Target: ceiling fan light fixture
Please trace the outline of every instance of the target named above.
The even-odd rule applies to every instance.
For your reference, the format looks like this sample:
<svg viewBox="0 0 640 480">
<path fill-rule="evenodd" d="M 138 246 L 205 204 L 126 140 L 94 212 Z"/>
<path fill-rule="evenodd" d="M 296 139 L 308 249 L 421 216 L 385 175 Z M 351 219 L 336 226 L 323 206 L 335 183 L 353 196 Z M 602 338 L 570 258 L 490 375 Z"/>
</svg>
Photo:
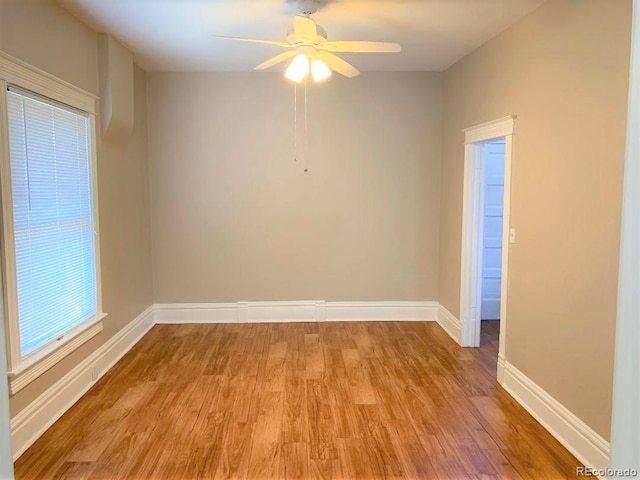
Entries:
<svg viewBox="0 0 640 480">
<path fill-rule="evenodd" d="M 285 77 L 297 83 L 301 83 L 303 79 L 304 79 L 308 76 L 310 68 L 309 59 L 306 54 L 298 54 L 287 69 L 285 75 Z"/>
<path fill-rule="evenodd" d="M 315 59 L 312 61 L 311 68 L 312 76 L 315 82 L 320 82 L 330 77 L 331 75 L 331 69 L 327 66 L 325 62 L 319 59 Z"/>
</svg>

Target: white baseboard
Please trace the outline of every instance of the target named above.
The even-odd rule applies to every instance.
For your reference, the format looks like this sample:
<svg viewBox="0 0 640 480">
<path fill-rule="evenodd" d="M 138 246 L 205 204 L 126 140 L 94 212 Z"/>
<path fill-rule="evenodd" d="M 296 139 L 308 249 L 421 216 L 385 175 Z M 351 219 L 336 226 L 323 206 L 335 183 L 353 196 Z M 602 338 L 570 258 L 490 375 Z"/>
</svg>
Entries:
<svg viewBox="0 0 640 480">
<path fill-rule="evenodd" d="M 155 304 L 154 306 L 156 323 L 161 324 L 192 323 L 247 323 L 247 318 L 245 301 L 236 303 L 194 304 Z"/>
<path fill-rule="evenodd" d="M 435 321 L 437 318 L 437 302 L 428 302 L 326 302 L 326 321 Z"/>
<path fill-rule="evenodd" d="M 435 321 L 437 317 L 437 302 L 336 302 L 314 301 L 276 301 L 272 302 L 248 302 L 201 304 L 155 304 L 156 323 L 163 324 L 204 323 L 245 323 L 290 322 L 349 321 Z"/>
<path fill-rule="evenodd" d="M 438 303 L 437 320 L 438 324 L 459 344 L 461 344 L 462 332 L 462 325 L 461 321 L 457 318 L 443 306 Z"/>
<path fill-rule="evenodd" d="M 154 307 L 150 306 L 88 357 L 79 364 L 24 409 L 11 419 L 11 435 L 14 462 L 29 447 L 85 393 L 100 378 L 142 338 L 154 324 Z"/>
<path fill-rule="evenodd" d="M 580 461 L 588 468 L 603 469 L 609 467 L 609 443 L 550 395 L 515 367 L 508 362 L 504 362 L 503 379 L 502 385 L 516 400 Z"/>
<path fill-rule="evenodd" d="M 499 384 L 504 385 L 506 362 L 505 357 L 501 354 L 499 352 L 498 356 L 497 365 L 497 380 Z"/>
</svg>

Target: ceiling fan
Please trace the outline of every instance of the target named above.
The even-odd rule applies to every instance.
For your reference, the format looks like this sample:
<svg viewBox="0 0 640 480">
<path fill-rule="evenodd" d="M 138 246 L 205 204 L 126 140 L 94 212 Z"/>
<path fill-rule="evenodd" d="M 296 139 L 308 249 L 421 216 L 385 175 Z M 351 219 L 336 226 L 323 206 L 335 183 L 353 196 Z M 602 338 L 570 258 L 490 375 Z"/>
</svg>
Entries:
<svg viewBox="0 0 640 480">
<path fill-rule="evenodd" d="M 275 45 L 289 50 L 269 59 L 254 68 L 257 70 L 263 70 L 294 58 L 287 70 L 285 76 L 298 83 L 302 82 L 310 73 L 316 82 L 322 81 L 330 76 L 332 70 L 346 77 L 351 78 L 361 74 L 357 69 L 334 53 L 395 53 L 401 51 L 401 47 L 398 43 L 363 41 L 328 41 L 326 31 L 309 17 L 318 11 L 320 4 L 319 0 L 298 0 L 300 14 L 294 17 L 294 30 L 288 34 L 286 42 L 267 40 L 221 36 L 213 35 L 214 38 L 237 41 Z"/>
</svg>

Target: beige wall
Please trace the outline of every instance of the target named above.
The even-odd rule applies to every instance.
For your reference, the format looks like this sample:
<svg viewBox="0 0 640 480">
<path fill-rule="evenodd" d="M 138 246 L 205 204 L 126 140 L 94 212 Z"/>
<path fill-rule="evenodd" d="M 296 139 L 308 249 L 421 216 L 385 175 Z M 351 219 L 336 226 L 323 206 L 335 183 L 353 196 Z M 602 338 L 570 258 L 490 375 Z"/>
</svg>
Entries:
<svg viewBox="0 0 640 480">
<path fill-rule="evenodd" d="M 459 315 L 461 226 L 463 168 L 463 128 L 511 114 L 517 114 L 512 186 L 512 225 L 516 230 L 516 243 L 510 248 L 506 357 L 514 365 L 604 437 L 609 438 L 621 198 L 629 67 L 631 2 L 626 0 L 551 0 L 529 16 L 453 66 L 445 73 L 440 250 L 440 302 L 454 314 Z"/>
<path fill-rule="evenodd" d="M 98 81 L 96 39 L 96 33 L 62 9 L 54 1 L 44 0 L 0 0 L 0 49 L 26 62 L 94 94 L 98 94 Z"/>
<path fill-rule="evenodd" d="M 146 126 L 146 84 L 145 71 L 135 68 L 135 126 L 133 134 L 127 142 L 113 143 L 99 141 L 98 162 L 98 175 L 103 304 L 108 316 L 104 322 L 104 331 L 12 397 L 10 403 L 12 415 L 16 414 L 152 303 L 150 222 Z M 1 0 L 3 5 L 0 11 L 0 49 L 92 93 L 98 93 L 97 58 L 97 35 L 52 2 L 44 0 Z"/>
<path fill-rule="evenodd" d="M 301 154 L 298 163 L 293 162 L 294 87 L 277 73 L 247 74 L 150 74 L 148 78 L 149 154 L 151 166 L 154 291 L 156 302 L 221 302 L 245 300 L 437 300 L 441 75 L 426 73 L 369 73 L 354 79 L 331 78 L 330 84 L 309 87 L 308 156 L 305 163 L 302 134 L 299 140 Z M 302 112 L 303 97 L 299 97 L 300 130 L 304 124 Z"/>
</svg>

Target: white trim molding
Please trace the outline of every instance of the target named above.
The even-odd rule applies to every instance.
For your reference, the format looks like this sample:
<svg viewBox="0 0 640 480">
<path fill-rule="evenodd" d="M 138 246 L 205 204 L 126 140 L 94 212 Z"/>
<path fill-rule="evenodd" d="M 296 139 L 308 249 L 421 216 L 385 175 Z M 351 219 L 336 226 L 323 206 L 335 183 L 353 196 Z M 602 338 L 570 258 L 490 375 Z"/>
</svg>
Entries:
<svg viewBox="0 0 640 480">
<path fill-rule="evenodd" d="M 515 123 L 516 115 L 511 115 L 491 121 L 467 128 L 462 130 L 465 134 L 465 143 L 467 144 L 490 140 L 511 135 L 515 135 Z"/>
<path fill-rule="evenodd" d="M 68 341 L 61 345 L 53 344 L 50 354 L 40 357 L 32 364 L 19 371 L 8 373 L 11 394 L 12 396 L 68 355 L 98 334 L 103 331 L 103 319 L 107 314 L 100 314 L 88 324 L 82 324 L 65 335 L 69 337 Z M 74 330 L 77 332 L 74 336 Z"/>
<path fill-rule="evenodd" d="M 631 61 L 626 154 L 625 164 L 618 292 L 612 423 L 611 437 L 612 441 L 611 463 L 612 468 L 632 468 L 640 472 L 640 297 L 637 293 L 640 289 L 640 220 L 638 213 L 640 206 L 640 0 L 633 1 Z"/>
<path fill-rule="evenodd" d="M 35 67 L 0 50 L 0 78 L 4 79 L 8 84 L 16 84 L 21 87 L 91 114 L 97 114 L 96 101 L 100 98 L 91 93 L 81 89 L 42 70 Z"/>
<path fill-rule="evenodd" d="M 504 198 L 503 209 L 502 254 L 499 354 L 504 357 L 506 341 L 508 279 L 510 242 L 511 173 L 513 160 L 513 147 L 515 131 L 515 114 L 465 129 L 465 145 L 462 226 L 460 320 L 462 327 L 460 342 L 464 347 L 478 347 L 480 343 L 480 327 L 483 225 L 482 226 L 483 170 L 483 153 L 484 143 L 504 136 L 505 142 Z"/>
<path fill-rule="evenodd" d="M 497 380 L 499 384 L 504 385 L 505 372 L 506 366 L 506 361 L 505 356 L 499 353 L 498 355 L 497 364 Z"/>
<path fill-rule="evenodd" d="M 433 302 L 328 302 L 320 300 L 313 301 L 284 301 L 221 303 L 155 304 L 156 324 L 206 323 L 239 323 L 302 322 L 343 321 L 435 321 L 437 317 L 438 303 Z"/>
<path fill-rule="evenodd" d="M 11 432 L 13 457 L 14 461 L 75 403 L 119 360 L 154 326 L 154 309 L 153 304 L 144 311 L 52 386 L 44 392 L 11 420 Z"/>
<path fill-rule="evenodd" d="M 11 447 L 9 395 L 9 387 L 8 382 L 4 381 L 7 375 L 5 323 L 2 318 L 4 314 L 3 309 L 0 307 L 0 478 L 13 479 L 14 477 L 12 451 Z M 0 275 L 0 290 L 2 287 L 2 278 Z"/>
<path fill-rule="evenodd" d="M 460 345 L 461 344 L 462 330 L 462 324 L 459 319 L 448 310 L 442 305 L 438 304 L 437 322 L 451 337 L 454 340 Z"/>
<path fill-rule="evenodd" d="M 547 430 L 579 460 L 588 468 L 599 470 L 607 469 L 609 465 L 609 443 L 559 402 L 510 363 L 503 361 L 504 368 L 503 372 L 504 380 L 502 384 L 506 391 L 510 394 Z"/>
<path fill-rule="evenodd" d="M 325 304 L 327 321 L 436 321 L 437 317 L 437 302 L 418 302 L 407 301 L 403 302 L 328 302 Z"/>
</svg>

